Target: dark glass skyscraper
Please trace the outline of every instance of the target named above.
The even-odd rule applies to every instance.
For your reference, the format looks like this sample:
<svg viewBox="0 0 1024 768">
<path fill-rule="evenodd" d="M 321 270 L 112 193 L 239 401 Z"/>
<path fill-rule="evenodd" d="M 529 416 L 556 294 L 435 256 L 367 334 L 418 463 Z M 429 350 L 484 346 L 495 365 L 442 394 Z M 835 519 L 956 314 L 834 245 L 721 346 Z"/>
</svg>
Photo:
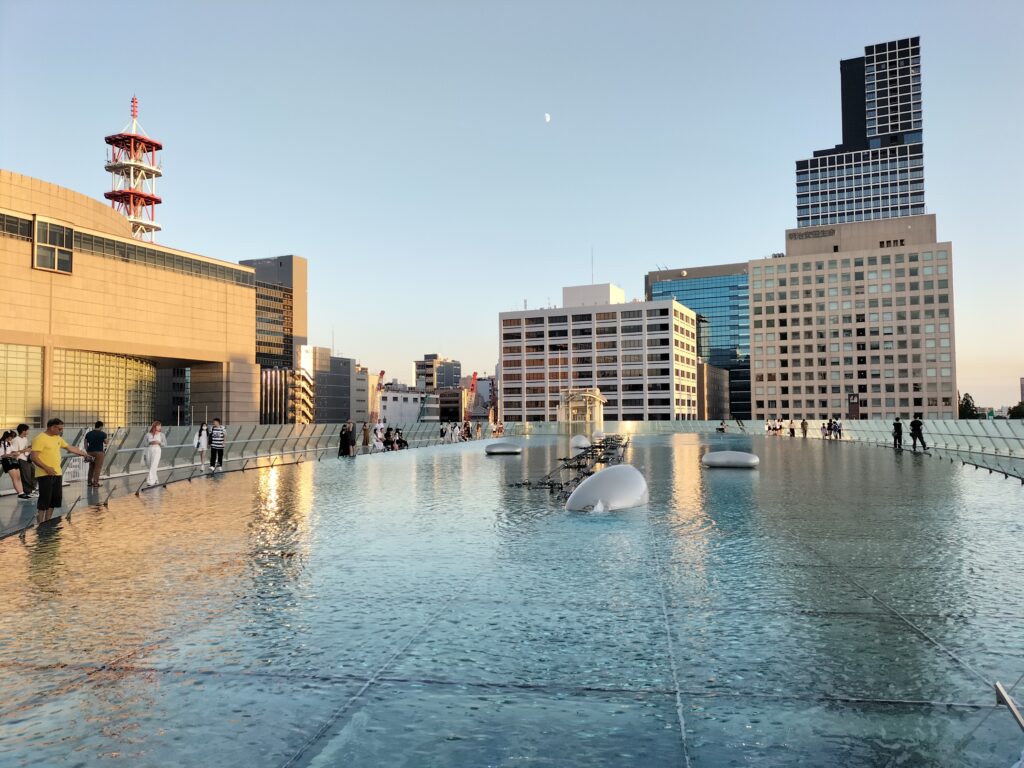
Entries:
<svg viewBox="0 0 1024 768">
<path fill-rule="evenodd" d="M 698 314 L 703 320 L 699 325 L 699 354 L 708 364 L 729 370 L 729 389 L 731 417 L 749 420 L 751 411 L 750 374 L 750 312 L 748 271 L 746 263 L 741 263 L 679 270 L 668 270 L 648 273 L 645 278 L 645 291 L 647 300 L 675 299 Z"/>
<path fill-rule="evenodd" d="M 814 152 L 812 158 L 796 161 L 797 227 L 806 227 L 925 214 L 921 92 L 920 46 L 918 36 L 866 46 L 864 57 L 840 61 L 843 141 L 833 148 Z"/>
</svg>

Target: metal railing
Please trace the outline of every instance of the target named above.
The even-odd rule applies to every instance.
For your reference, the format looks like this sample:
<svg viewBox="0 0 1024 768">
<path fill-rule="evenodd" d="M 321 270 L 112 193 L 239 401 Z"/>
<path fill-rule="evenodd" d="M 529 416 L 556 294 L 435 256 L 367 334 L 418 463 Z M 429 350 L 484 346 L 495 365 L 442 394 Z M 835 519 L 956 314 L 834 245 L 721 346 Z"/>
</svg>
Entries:
<svg viewBox="0 0 1024 768">
<path fill-rule="evenodd" d="M 223 464 L 243 462 L 243 466 L 256 460 L 277 456 L 320 455 L 339 448 L 341 424 L 317 424 L 299 425 L 287 424 L 226 426 Z M 127 427 L 108 431 L 108 442 L 100 478 L 107 480 L 149 473 L 143 461 L 148 427 Z M 200 466 L 200 455 L 194 443 L 198 428 L 171 426 L 162 430 L 167 443 L 162 449 L 158 471 L 164 476 L 165 470 L 197 470 Z M 441 444 L 440 423 L 426 422 L 400 426 L 410 449 Z M 62 460 L 62 470 L 66 484 L 84 479 L 88 469 L 82 458 L 65 454 Z M 71 445 L 83 447 L 85 434 L 90 428 L 78 427 L 65 430 L 64 439 Z M 371 428 L 370 445 L 364 445 L 361 424 L 356 426 L 357 440 L 356 451 L 359 455 L 374 453 Z M 5 474 L 0 479 L 0 496 L 15 493 L 10 478 Z M 480 437 L 491 437 L 489 428 L 481 431 Z M 209 463 L 210 452 L 208 448 L 204 460 Z M 472 435 L 476 439 L 475 424 Z"/>
</svg>

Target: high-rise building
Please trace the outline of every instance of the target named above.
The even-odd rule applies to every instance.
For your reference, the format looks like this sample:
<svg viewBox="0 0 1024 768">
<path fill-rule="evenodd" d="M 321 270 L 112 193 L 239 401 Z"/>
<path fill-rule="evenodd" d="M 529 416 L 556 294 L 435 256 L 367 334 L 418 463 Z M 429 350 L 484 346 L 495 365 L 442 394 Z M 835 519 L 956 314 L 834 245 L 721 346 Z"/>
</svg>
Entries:
<svg viewBox="0 0 1024 768">
<path fill-rule="evenodd" d="M 751 311 L 751 363 L 754 419 L 907 418 L 920 413 L 926 419 L 957 418 L 956 371 L 951 242 L 937 242 L 935 215 L 838 225 L 822 229 L 788 229 L 786 255 L 750 261 Z"/>
<path fill-rule="evenodd" d="M 599 388 L 605 399 L 604 416 L 605 421 L 689 420 L 696 419 L 696 313 L 672 299 L 626 303 L 621 288 L 607 284 L 563 288 L 563 307 L 505 312 L 499 314 L 500 360 L 500 419 L 506 421 L 557 421 L 562 395 L 568 390 Z"/>
<path fill-rule="evenodd" d="M 919 38 L 913 37 L 865 46 L 864 56 L 840 61 L 843 141 L 833 148 L 813 152 L 813 158 L 796 161 L 797 226 L 807 227 L 911 216 L 925 213 L 922 122 L 920 47 Z"/>
<path fill-rule="evenodd" d="M 740 263 L 649 272 L 645 277 L 645 292 L 647 300 L 674 299 L 698 314 L 698 356 L 711 365 L 728 371 L 728 391 L 731 418 L 747 419 L 751 417 L 750 378 L 750 305 L 748 265 Z"/>
<path fill-rule="evenodd" d="M 292 255 L 241 261 L 240 264 L 253 268 L 256 278 L 256 362 L 263 367 L 293 368 L 297 365 L 298 348 L 307 343 L 308 305 L 307 293 L 308 273 L 308 262 L 304 257 Z"/>
<path fill-rule="evenodd" d="M 415 361 L 415 370 L 416 388 L 424 391 L 431 392 L 443 387 L 458 387 L 461 376 L 461 361 L 444 358 L 437 354 L 425 354 L 422 360 Z"/>
</svg>

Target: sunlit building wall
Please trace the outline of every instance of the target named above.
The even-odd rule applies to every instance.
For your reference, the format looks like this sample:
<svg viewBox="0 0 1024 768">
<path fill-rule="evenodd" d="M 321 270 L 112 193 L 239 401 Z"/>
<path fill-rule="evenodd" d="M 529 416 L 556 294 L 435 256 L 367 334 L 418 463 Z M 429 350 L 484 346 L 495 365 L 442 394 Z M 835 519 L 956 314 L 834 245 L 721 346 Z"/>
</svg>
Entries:
<svg viewBox="0 0 1024 768">
<path fill-rule="evenodd" d="M 0 169 L 0 281 L 6 293 L 0 316 L 5 328 L 2 357 L 12 360 L 4 408 L 9 425 L 22 421 L 36 425 L 53 416 L 88 425 L 99 417 L 111 426 L 148 423 L 156 414 L 155 371 L 162 368 L 192 368 L 192 406 L 235 423 L 258 421 L 258 370 L 255 364 L 255 277 L 251 268 L 134 239 L 127 219 L 99 200 L 35 179 Z"/>
</svg>

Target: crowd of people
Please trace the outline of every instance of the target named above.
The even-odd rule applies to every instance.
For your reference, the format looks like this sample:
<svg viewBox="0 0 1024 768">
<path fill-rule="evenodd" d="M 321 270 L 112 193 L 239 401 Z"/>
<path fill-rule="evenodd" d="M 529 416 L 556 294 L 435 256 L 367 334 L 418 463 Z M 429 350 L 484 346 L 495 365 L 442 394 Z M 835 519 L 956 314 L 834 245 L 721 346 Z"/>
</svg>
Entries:
<svg viewBox="0 0 1024 768">
<path fill-rule="evenodd" d="M 768 419 L 765 424 L 766 434 L 779 436 L 785 434 L 794 438 L 799 427 L 803 438 L 808 437 L 809 425 L 806 419 L 802 419 L 798 425 L 792 418 L 787 421 L 781 419 Z M 820 427 L 820 434 L 822 439 L 842 439 L 843 426 L 841 420 L 830 418 L 826 421 L 822 421 Z"/>
<path fill-rule="evenodd" d="M 353 458 L 360 453 L 375 453 L 408 449 L 410 445 L 401 428 L 392 427 L 382 420 L 372 425 L 368 422 L 364 422 L 359 430 L 351 420 L 342 425 L 339 435 L 338 458 L 347 457 Z M 444 422 L 439 424 L 437 442 L 441 444 L 450 444 L 482 438 L 483 426 L 480 422 L 473 425 L 467 420 L 462 423 L 454 422 Z M 501 433 L 498 425 L 491 425 L 490 431 L 491 437 Z"/>
</svg>

